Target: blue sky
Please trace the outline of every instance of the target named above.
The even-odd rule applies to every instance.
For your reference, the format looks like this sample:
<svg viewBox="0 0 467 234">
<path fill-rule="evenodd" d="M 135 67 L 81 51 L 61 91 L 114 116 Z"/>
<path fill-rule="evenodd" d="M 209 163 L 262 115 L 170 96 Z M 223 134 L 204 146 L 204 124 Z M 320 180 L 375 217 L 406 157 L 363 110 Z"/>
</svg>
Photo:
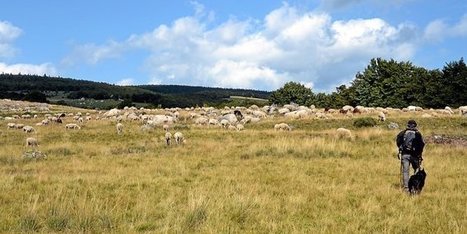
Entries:
<svg viewBox="0 0 467 234">
<path fill-rule="evenodd" d="M 0 73 L 45 74 L 124 85 L 137 84 L 175 84 L 267 90 L 275 90 L 288 81 L 300 82 L 316 91 L 332 91 L 341 84 L 349 84 L 357 72 L 364 70 L 371 58 L 378 57 L 412 62 L 416 65 L 431 69 L 441 68 L 448 62 L 457 61 L 467 53 L 467 1 L 455 0 L 436 1 L 432 0 L 295 0 L 291 1 L 231 0 L 220 1 L 208 0 L 189 1 L 179 0 L 166 1 L 156 0 L 125 1 L 121 0 L 40 1 L 28 0 L 9 1 L 0 0 Z"/>
</svg>

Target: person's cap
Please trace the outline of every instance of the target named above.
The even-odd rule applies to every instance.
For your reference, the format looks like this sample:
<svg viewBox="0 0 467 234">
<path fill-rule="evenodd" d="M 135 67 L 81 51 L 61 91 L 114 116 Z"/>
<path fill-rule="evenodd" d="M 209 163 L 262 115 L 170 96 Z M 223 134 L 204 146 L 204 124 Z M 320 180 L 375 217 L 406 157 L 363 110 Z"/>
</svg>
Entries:
<svg viewBox="0 0 467 234">
<path fill-rule="evenodd" d="M 417 124 L 415 120 L 409 120 L 407 124 L 407 127 L 412 128 L 418 127 L 417 126 Z"/>
</svg>

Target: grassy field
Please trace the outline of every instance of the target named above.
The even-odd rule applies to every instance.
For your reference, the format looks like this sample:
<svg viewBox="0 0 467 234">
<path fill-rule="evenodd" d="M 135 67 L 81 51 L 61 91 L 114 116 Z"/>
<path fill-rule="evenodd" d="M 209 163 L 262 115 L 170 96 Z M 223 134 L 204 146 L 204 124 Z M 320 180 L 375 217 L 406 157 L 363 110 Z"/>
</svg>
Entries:
<svg viewBox="0 0 467 234">
<path fill-rule="evenodd" d="M 351 119 L 314 120 L 310 119 L 288 121 L 295 129 L 290 132 L 274 132 L 274 124 L 286 120 L 277 118 L 246 125 L 244 132 L 235 132 L 212 128 L 203 128 L 177 123 L 172 131 L 182 131 L 187 139 L 186 145 L 168 146 L 164 145 L 162 128 L 149 132 L 141 132 L 137 122 L 125 122 L 124 135 L 116 135 L 115 124 L 105 120 L 91 121 L 78 131 L 66 131 L 63 125 L 38 126 L 34 135 L 39 141 L 39 150 L 48 156 L 43 160 L 28 160 L 21 157 L 28 150 L 25 145 L 26 134 L 19 130 L 7 130 L 5 120 L 0 122 L 0 232 L 63 232 L 122 233 L 145 232 L 168 233 L 418 233 L 467 233 L 467 147 L 454 145 L 426 144 L 424 166 L 428 174 L 425 188 L 420 196 L 412 197 L 402 193 L 399 187 L 399 162 L 396 157 L 394 139 L 399 130 L 389 130 L 386 126 L 390 120 L 402 126 L 410 118 L 415 117 L 425 138 L 436 133 L 467 138 L 467 117 L 423 118 L 408 115 L 390 116 L 388 121 L 378 127 L 357 129 L 353 128 Z M 335 131 L 339 126 L 353 130 L 355 139 L 337 139 Z M 31 119 L 22 122 L 33 124 Z"/>
</svg>

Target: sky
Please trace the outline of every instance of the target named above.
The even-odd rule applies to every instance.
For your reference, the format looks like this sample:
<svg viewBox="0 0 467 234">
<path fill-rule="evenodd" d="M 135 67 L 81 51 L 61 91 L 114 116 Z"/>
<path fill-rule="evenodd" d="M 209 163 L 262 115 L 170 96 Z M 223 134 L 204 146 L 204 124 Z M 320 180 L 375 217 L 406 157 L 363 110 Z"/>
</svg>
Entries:
<svg viewBox="0 0 467 234">
<path fill-rule="evenodd" d="M 411 61 L 414 65 L 432 69 L 442 69 L 446 63 L 460 60 L 467 53 L 467 0 L 293 0 L 287 1 L 265 0 L 141 0 L 137 1 L 121 0 L 86 0 L 74 1 L 52 0 L 45 1 L 25 0 L 0 0 L 0 73 L 43 74 L 122 85 L 159 84 L 172 84 L 230 88 L 243 88 L 270 91 L 276 90 L 289 81 L 299 82 L 317 92 L 333 92 L 337 86 L 344 84 L 349 85 L 357 73 L 364 70 L 372 58 L 378 57 L 400 61 Z"/>
</svg>

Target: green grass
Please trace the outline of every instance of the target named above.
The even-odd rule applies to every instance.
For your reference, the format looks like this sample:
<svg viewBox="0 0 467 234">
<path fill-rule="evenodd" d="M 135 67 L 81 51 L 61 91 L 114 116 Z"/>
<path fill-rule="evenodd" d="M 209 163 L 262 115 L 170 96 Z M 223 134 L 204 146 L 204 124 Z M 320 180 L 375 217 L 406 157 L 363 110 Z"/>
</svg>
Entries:
<svg viewBox="0 0 467 234">
<path fill-rule="evenodd" d="M 183 132 L 187 140 L 185 145 L 168 147 L 164 144 L 162 127 L 150 133 L 140 132 L 138 122 L 125 122 L 124 135 L 117 135 L 114 124 L 104 120 L 88 122 L 80 131 L 65 131 L 64 125 L 36 126 L 39 150 L 48 155 L 45 160 L 25 160 L 20 156 L 27 150 L 24 144 L 26 133 L 7 129 L 5 120 L 0 123 L 0 232 L 80 232 L 103 233 L 121 232 L 192 233 L 405 233 L 467 233 L 467 215 L 467 168 L 466 147 L 427 144 L 424 165 L 428 174 L 425 188 L 420 196 L 412 197 L 403 194 L 399 188 L 399 162 L 396 157 L 394 139 L 398 131 L 386 129 L 390 120 L 403 126 L 409 118 L 415 117 L 424 136 L 435 134 L 466 136 L 466 118 L 454 117 L 424 119 L 407 114 L 399 116 L 389 116 L 389 121 L 370 128 L 353 128 L 353 119 L 342 118 L 326 120 L 303 119 L 291 121 L 279 118 L 269 119 L 245 127 L 245 131 L 231 132 L 216 128 L 193 127 L 181 122 L 173 127 Z M 356 136 L 352 140 L 338 139 L 334 133 L 339 126 L 351 129 Z M 272 127 L 279 122 L 289 122 L 295 129 L 290 132 L 275 132 Z M 24 123 L 33 124 L 33 119 Z"/>
</svg>

